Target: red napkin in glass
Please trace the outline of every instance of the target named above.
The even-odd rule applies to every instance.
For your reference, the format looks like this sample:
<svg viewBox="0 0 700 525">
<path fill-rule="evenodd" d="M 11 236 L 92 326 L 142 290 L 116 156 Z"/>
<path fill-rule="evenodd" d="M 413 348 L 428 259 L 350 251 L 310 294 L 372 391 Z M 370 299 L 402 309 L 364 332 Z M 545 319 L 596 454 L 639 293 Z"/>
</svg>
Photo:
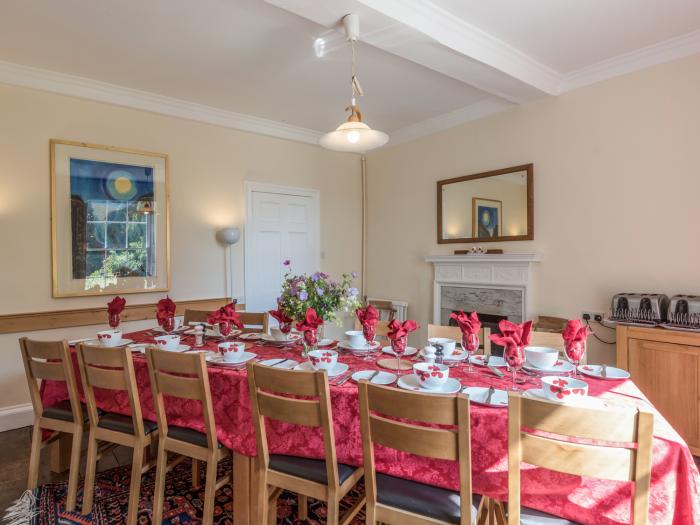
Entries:
<svg viewBox="0 0 700 525">
<path fill-rule="evenodd" d="M 574 320 L 568 320 L 566 325 L 562 333 L 563 341 L 568 345 L 577 342 L 585 342 L 590 331 L 588 326 L 583 324 L 583 323 L 579 318 Z"/>
<path fill-rule="evenodd" d="M 507 320 L 501 320 L 499 323 L 499 329 L 502 334 L 494 334 L 490 335 L 490 340 L 495 343 L 503 346 L 507 348 L 514 346 L 521 347 L 527 346 L 530 342 L 533 321 L 528 321 L 522 324 L 513 323 Z"/>
<path fill-rule="evenodd" d="M 319 317 L 313 308 L 307 307 L 305 318 L 304 320 L 297 322 L 296 326 L 297 330 L 303 332 L 305 343 L 309 346 L 315 346 L 317 343 L 317 331 L 318 327 L 324 324 L 323 319 Z"/>
<path fill-rule="evenodd" d="M 369 305 L 365 308 L 358 308 L 356 311 L 356 316 L 359 321 L 363 326 L 367 324 L 376 325 L 379 319 L 379 313 L 373 305 Z"/>
<path fill-rule="evenodd" d="M 117 296 L 112 301 L 108 302 L 107 306 L 109 315 L 119 315 L 123 311 L 126 304 L 126 300 L 124 298 Z"/>
<path fill-rule="evenodd" d="M 278 304 L 278 310 L 271 310 L 267 312 L 280 323 L 280 325 L 285 323 L 289 323 L 293 321 L 293 319 L 287 316 L 281 309 Z"/>
<path fill-rule="evenodd" d="M 157 304 L 157 321 L 160 326 L 163 326 L 165 320 L 171 317 L 175 316 L 176 309 L 176 305 L 167 295 L 166 298 L 160 300 Z"/>
<path fill-rule="evenodd" d="M 208 317 L 207 322 L 212 325 L 227 322 L 235 326 L 239 329 L 243 329 L 244 325 L 240 319 L 240 315 L 236 312 L 235 308 L 236 302 L 234 301 L 212 312 Z"/>
<path fill-rule="evenodd" d="M 407 320 L 402 323 L 395 319 L 390 322 L 388 326 L 389 330 L 387 337 L 392 340 L 399 339 L 406 336 L 411 332 L 416 330 L 420 327 L 415 321 L 411 320 Z"/>
<path fill-rule="evenodd" d="M 462 333 L 466 336 L 477 334 L 481 328 L 481 323 L 476 312 L 475 311 L 468 315 L 461 310 L 456 313 L 451 313 L 449 317 L 456 321 Z"/>
</svg>

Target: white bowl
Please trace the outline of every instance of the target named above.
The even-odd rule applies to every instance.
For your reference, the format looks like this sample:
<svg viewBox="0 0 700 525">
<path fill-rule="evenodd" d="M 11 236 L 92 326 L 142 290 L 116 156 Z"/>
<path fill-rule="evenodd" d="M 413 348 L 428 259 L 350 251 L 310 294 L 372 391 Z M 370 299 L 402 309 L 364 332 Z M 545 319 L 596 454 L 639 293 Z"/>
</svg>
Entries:
<svg viewBox="0 0 700 525">
<path fill-rule="evenodd" d="M 169 335 L 160 335 L 155 337 L 155 341 L 158 348 L 163 349 L 171 350 L 177 348 L 180 343 L 180 335 Z"/>
<path fill-rule="evenodd" d="M 554 366 L 554 365 L 559 358 L 559 351 L 552 348 L 536 346 L 527 346 L 524 350 L 527 361 L 536 368 L 548 369 Z"/>
<path fill-rule="evenodd" d="M 315 350 L 310 352 L 309 353 L 309 361 L 315 370 L 332 370 L 337 365 L 338 353 L 331 350 Z"/>
<path fill-rule="evenodd" d="M 105 330 L 97 333 L 97 337 L 99 342 L 101 346 L 109 347 L 113 347 L 119 345 L 122 339 L 122 332 L 119 330 Z"/>
<path fill-rule="evenodd" d="M 227 362 L 236 362 L 240 361 L 243 357 L 245 352 L 245 343 L 239 342 L 223 342 L 218 345 L 219 352 L 222 356 L 223 360 Z"/>
<path fill-rule="evenodd" d="M 443 386 L 449 377 L 449 367 L 443 364 L 438 364 L 422 362 L 413 365 L 413 372 L 420 386 L 427 389 L 437 389 Z"/>
<path fill-rule="evenodd" d="M 428 339 L 429 344 L 433 346 L 437 344 L 443 346 L 443 354 L 448 354 L 455 350 L 456 345 L 456 341 L 452 339 L 446 338 L 441 338 L 432 338 Z"/>
<path fill-rule="evenodd" d="M 344 332 L 349 345 L 353 348 L 364 348 L 366 344 L 366 340 L 363 332 L 364 331 L 354 330 Z"/>
<path fill-rule="evenodd" d="M 588 395 L 588 384 L 584 381 L 570 377 L 556 376 L 546 376 L 542 378 L 542 389 L 546 397 L 551 400 L 560 402 L 575 398 L 584 397 Z"/>
</svg>

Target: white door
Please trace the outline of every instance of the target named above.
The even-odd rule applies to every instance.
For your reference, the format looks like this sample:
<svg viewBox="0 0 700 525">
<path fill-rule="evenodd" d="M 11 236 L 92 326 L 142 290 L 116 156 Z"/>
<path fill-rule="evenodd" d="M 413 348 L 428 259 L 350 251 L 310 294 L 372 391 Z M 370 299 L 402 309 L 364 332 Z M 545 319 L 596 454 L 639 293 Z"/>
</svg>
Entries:
<svg viewBox="0 0 700 525">
<path fill-rule="evenodd" d="M 282 281 L 288 268 L 282 262 L 290 259 L 293 274 L 312 273 L 319 270 L 320 258 L 319 223 L 319 203 L 318 192 L 314 190 L 287 188 L 277 188 L 261 184 L 247 183 L 247 218 L 245 238 L 245 292 L 246 310 L 251 311 L 266 311 L 276 306 L 276 300 L 280 293 Z"/>
</svg>

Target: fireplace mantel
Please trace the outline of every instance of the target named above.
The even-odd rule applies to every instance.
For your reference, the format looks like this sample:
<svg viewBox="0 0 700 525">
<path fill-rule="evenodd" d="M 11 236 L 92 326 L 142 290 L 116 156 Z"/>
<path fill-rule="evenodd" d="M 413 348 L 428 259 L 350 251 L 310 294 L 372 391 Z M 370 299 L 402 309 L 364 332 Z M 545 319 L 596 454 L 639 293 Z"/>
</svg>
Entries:
<svg viewBox="0 0 700 525">
<path fill-rule="evenodd" d="M 531 318 L 532 312 L 531 265 L 542 260 L 542 253 L 508 253 L 506 254 L 442 255 L 432 255 L 425 257 L 426 262 L 434 264 L 434 284 L 433 323 L 441 325 L 441 315 L 443 291 L 443 287 L 459 287 L 484 289 L 515 290 L 522 292 L 521 316 L 522 320 Z M 477 310 L 479 305 L 474 305 L 470 307 Z"/>
</svg>

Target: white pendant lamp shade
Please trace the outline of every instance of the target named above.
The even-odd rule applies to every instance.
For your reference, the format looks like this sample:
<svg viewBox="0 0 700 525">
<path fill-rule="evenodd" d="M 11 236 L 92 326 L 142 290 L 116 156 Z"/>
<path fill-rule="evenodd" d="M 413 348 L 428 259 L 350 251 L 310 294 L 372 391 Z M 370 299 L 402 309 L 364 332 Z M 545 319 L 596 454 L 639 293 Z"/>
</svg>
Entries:
<svg viewBox="0 0 700 525">
<path fill-rule="evenodd" d="M 324 134 L 320 139 L 319 143 L 324 148 L 337 151 L 348 152 L 362 153 L 382 146 L 388 142 L 389 138 L 386 133 L 372 129 L 363 122 L 345 122 L 338 127 L 335 131 Z"/>
</svg>

